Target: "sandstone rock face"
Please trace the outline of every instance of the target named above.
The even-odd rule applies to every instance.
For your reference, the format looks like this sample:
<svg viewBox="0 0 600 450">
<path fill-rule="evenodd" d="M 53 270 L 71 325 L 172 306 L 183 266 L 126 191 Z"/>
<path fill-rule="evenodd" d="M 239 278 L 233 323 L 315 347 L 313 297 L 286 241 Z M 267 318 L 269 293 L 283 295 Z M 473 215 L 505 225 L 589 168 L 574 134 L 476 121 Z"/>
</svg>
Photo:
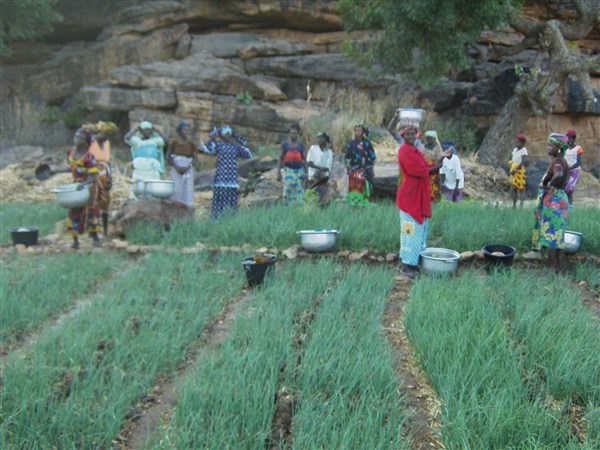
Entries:
<svg viewBox="0 0 600 450">
<path fill-rule="evenodd" d="M 376 38 L 377 32 L 356 31 L 348 34 L 343 31 L 336 1 L 271 0 L 187 1 L 165 0 L 149 2 L 128 1 L 108 2 L 92 0 L 84 4 L 62 1 L 57 4 L 66 18 L 46 44 L 36 44 L 40 58 L 21 57 L 15 64 L 3 64 L 3 76 L 0 84 L 1 130 L 0 138 L 3 148 L 21 144 L 63 147 L 70 142 L 72 132 L 61 121 L 50 124 L 41 121 L 46 107 L 64 105 L 77 93 L 91 111 L 124 118 L 127 112 L 130 124 L 149 119 L 170 136 L 181 119 L 191 122 L 193 139 L 204 139 L 211 126 L 227 123 L 251 140 L 251 145 L 277 145 L 287 133 L 289 126 L 311 115 L 317 115 L 336 89 L 352 87 L 367 92 L 372 99 L 399 98 L 407 91 L 414 92 L 419 103 L 429 102 L 436 111 L 449 117 L 472 117 L 481 129 L 487 128 L 512 94 L 517 80 L 514 69 L 515 64 L 528 67 L 535 52 L 527 50 L 499 61 L 476 64 L 426 91 L 417 90 L 414 83 L 392 76 L 374 78 L 342 53 L 343 41 L 369 42 Z M 555 95 L 555 114 L 545 119 L 531 118 L 523 128 L 531 155 L 539 159 L 545 158 L 545 138 L 551 132 L 577 128 L 584 151 L 584 165 L 600 168 L 599 116 L 600 103 L 585 103 L 578 81 L 569 80 Z M 484 31 L 479 40 L 480 50 L 485 53 L 489 44 L 514 45 L 523 37 L 509 27 L 495 31 Z M 531 17 L 549 17 L 549 11 L 569 18 L 573 8 L 538 3 L 524 7 Z M 591 55 L 598 47 L 598 32 L 578 42 L 580 52 Z M 512 146 L 513 136 L 508 136 L 499 145 Z M 600 93 L 600 77 L 591 80 Z M 307 102 L 307 86 L 310 86 L 311 104 Z"/>
</svg>

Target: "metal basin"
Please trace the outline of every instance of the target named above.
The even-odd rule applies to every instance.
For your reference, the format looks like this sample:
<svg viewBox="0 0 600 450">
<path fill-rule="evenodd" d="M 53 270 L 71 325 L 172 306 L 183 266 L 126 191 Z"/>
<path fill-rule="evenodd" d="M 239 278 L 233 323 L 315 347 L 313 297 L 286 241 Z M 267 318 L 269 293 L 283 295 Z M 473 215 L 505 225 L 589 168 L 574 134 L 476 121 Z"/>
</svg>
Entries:
<svg viewBox="0 0 600 450">
<path fill-rule="evenodd" d="M 448 274 L 452 273 L 456 270 L 460 254 L 457 252 L 449 249 L 441 248 L 428 248 L 421 252 L 420 251 L 421 261 L 421 270 L 426 273 L 437 274 Z"/>
<path fill-rule="evenodd" d="M 582 233 L 567 230 L 564 237 L 565 245 L 565 252 L 570 254 L 574 253 L 578 251 L 581 245 L 581 241 L 584 236 Z"/>
<path fill-rule="evenodd" d="M 144 180 L 138 180 L 132 182 L 132 190 L 133 194 L 137 197 L 143 197 L 146 195 L 145 182 Z"/>
<path fill-rule="evenodd" d="M 90 192 L 89 185 L 85 185 L 83 189 L 77 189 L 80 183 L 69 183 L 67 184 L 61 185 L 51 190 L 51 192 L 55 193 L 57 203 L 62 207 L 69 209 L 81 207 L 87 205 L 90 199 Z"/>
<path fill-rule="evenodd" d="M 149 196 L 167 199 L 172 197 L 174 192 L 174 182 L 170 180 L 145 180 L 145 194 Z"/>
<path fill-rule="evenodd" d="M 304 249 L 310 252 L 324 252 L 332 249 L 335 245 L 337 236 L 340 232 L 336 230 L 303 230 L 296 233 L 300 235 L 301 245 Z"/>
</svg>

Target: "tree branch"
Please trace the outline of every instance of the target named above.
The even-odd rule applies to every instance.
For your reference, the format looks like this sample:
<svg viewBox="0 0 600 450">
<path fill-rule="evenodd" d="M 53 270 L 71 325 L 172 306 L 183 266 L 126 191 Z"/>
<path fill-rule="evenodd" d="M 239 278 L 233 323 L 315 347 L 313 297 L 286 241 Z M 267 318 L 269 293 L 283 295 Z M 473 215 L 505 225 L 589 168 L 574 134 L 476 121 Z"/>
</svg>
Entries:
<svg viewBox="0 0 600 450">
<path fill-rule="evenodd" d="M 487 56 L 488 60 L 492 59 L 493 60 L 499 59 L 503 57 L 515 55 L 521 52 L 530 48 L 534 48 L 538 43 L 537 37 L 531 36 L 526 36 L 519 44 L 512 46 L 508 47 L 504 47 L 494 46 L 489 52 Z"/>
</svg>

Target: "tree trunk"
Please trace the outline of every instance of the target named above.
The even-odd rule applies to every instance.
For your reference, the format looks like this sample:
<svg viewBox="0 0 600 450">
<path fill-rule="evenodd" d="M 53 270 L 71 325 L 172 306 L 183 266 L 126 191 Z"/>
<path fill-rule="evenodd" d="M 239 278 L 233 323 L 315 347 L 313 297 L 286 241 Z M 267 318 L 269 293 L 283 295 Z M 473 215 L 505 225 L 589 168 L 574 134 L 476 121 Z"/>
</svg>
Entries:
<svg viewBox="0 0 600 450">
<path fill-rule="evenodd" d="M 482 163 L 505 167 L 509 160 L 516 136 L 522 133 L 527 121 L 533 114 L 531 109 L 521 95 L 515 94 L 504 106 L 499 115 L 487 133 L 479 150 L 479 158 Z"/>
</svg>

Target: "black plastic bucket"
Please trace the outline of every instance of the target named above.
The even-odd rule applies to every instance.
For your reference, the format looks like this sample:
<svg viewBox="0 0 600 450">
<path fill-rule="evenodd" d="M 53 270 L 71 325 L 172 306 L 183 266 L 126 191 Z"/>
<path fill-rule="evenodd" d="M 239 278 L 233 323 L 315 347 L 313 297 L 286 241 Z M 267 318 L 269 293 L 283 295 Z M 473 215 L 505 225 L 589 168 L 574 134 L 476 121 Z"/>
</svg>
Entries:
<svg viewBox="0 0 600 450">
<path fill-rule="evenodd" d="M 35 227 L 20 227 L 16 228 L 13 228 L 10 230 L 13 243 L 13 245 L 22 244 L 26 246 L 30 246 L 37 245 L 38 241 L 39 229 Z"/>
<path fill-rule="evenodd" d="M 249 284 L 251 286 L 256 286 L 262 284 L 263 281 L 266 274 L 273 271 L 277 257 L 272 254 L 265 254 L 261 255 L 256 255 L 247 257 L 242 260 L 242 264 Z"/>
<path fill-rule="evenodd" d="M 488 268 L 501 267 L 508 267 L 512 266 L 516 250 L 514 247 L 500 244 L 491 244 L 483 247 L 482 249 L 486 263 Z"/>
</svg>

